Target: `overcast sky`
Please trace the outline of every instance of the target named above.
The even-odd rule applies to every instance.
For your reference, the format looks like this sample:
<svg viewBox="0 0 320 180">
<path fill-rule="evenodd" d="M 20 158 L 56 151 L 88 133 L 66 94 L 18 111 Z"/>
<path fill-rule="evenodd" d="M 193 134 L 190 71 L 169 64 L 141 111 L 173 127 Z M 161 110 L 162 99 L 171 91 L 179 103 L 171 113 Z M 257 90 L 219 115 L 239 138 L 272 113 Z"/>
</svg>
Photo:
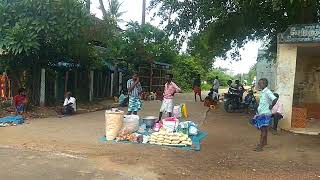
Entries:
<svg viewBox="0 0 320 180">
<path fill-rule="evenodd" d="M 247 44 L 244 48 L 240 50 L 241 58 L 241 60 L 236 62 L 231 60 L 232 59 L 222 60 L 217 59 L 214 65 L 216 67 L 228 68 L 226 69 L 228 69 L 235 74 L 243 73 L 247 73 L 250 69 L 250 68 L 256 61 L 258 50 L 261 44 L 256 42 L 252 42 Z M 122 0 L 123 4 L 120 11 L 124 11 L 127 12 L 123 15 L 122 19 L 123 19 L 128 22 L 131 21 L 136 21 L 141 22 L 142 16 L 142 0 Z M 99 0 L 91 0 L 91 12 L 100 18 L 102 17 L 102 13 L 100 9 L 99 8 Z M 156 19 L 151 21 L 152 13 L 148 13 L 146 18 L 146 22 L 148 22 L 155 26 L 159 27 L 159 20 Z M 119 25 L 121 28 L 125 29 L 126 22 Z M 106 8 L 107 8 L 107 0 L 104 0 Z M 147 0 L 148 4 L 149 0 Z"/>
</svg>

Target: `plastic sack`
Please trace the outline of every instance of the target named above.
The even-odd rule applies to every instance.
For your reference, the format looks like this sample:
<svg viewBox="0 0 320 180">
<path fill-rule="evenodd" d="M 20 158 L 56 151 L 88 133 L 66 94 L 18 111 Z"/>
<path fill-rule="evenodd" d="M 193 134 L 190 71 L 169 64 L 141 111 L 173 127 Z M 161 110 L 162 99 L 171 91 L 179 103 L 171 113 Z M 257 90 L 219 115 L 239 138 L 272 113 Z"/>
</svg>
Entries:
<svg viewBox="0 0 320 180">
<path fill-rule="evenodd" d="M 156 123 L 153 129 L 156 133 L 157 132 L 162 128 L 162 124 L 160 123 Z"/>
<path fill-rule="evenodd" d="M 182 105 L 177 105 L 179 106 L 174 106 L 173 111 L 173 117 L 177 118 L 181 118 L 182 117 L 181 106 Z"/>
<path fill-rule="evenodd" d="M 122 111 L 114 111 L 108 110 L 105 112 L 105 116 L 106 132 L 106 139 L 109 140 L 114 140 L 117 136 L 119 132 L 122 127 L 123 123 L 124 112 Z"/>
<path fill-rule="evenodd" d="M 176 131 L 177 128 L 179 124 L 179 120 L 178 119 L 173 117 L 168 117 L 170 118 L 167 118 L 163 120 L 162 119 L 163 126 L 168 132 L 172 132 Z"/>
<path fill-rule="evenodd" d="M 198 128 L 196 126 L 192 125 L 190 125 L 189 128 L 189 135 L 194 135 L 194 136 L 198 134 Z"/>
<path fill-rule="evenodd" d="M 123 120 L 123 124 L 121 129 L 120 132 L 131 133 L 135 132 L 139 130 L 139 121 L 140 119 L 138 115 L 125 115 Z"/>
</svg>

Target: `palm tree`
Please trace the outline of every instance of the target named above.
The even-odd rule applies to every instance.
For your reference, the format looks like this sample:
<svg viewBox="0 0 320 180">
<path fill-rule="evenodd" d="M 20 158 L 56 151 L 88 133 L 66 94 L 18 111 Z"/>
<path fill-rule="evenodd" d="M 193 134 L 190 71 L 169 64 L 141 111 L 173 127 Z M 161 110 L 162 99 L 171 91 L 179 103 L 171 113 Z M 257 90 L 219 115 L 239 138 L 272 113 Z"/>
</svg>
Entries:
<svg viewBox="0 0 320 180">
<path fill-rule="evenodd" d="M 107 17 L 111 18 L 112 19 L 117 23 L 125 21 L 120 17 L 125 13 L 125 11 L 121 11 L 120 13 L 120 9 L 123 3 L 124 2 L 119 2 L 119 0 L 108 0 L 108 11 L 106 10 L 104 5 L 103 0 L 99 0 L 100 6 L 100 8 L 102 11 L 104 18 Z"/>
<path fill-rule="evenodd" d="M 109 4 L 109 8 L 108 12 L 111 18 L 112 18 L 117 22 L 122 22 L 125 20 L 121 19 L 121 16 L 123 16 L 123 14 L 127 12 L 123 11 L 120 11 L 121 5 L 122 7 L 123 2 L 119 2 L 118 0 L 108 0 Z"/>
</svg>

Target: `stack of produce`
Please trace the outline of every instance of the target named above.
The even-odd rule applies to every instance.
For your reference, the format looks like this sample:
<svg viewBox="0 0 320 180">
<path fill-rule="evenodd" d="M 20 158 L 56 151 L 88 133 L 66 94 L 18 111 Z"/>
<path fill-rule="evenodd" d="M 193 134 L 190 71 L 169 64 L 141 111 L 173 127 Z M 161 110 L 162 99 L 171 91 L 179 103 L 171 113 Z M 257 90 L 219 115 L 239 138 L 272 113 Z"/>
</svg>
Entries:
<svg viewBox="0 0 320 180">
<path fill-rule="evenodd" d="M 188 136 L 188 135 L 181 133 L 176 133 L 168 132 L 162 129 L 158 132 L 152 133 L 149 139 L 149 143 L 152 144 L 162 145 L 175 146 L 190 146 L 192 145 L 192 141 Z"/>
<path fill-rule="evenodd" d="M 125 141 L 136 142 L 141 143 L 143 140 L 143 136 L 136 133 L 121 133 L 116 137 L 116 141 Z"/>
</svg>

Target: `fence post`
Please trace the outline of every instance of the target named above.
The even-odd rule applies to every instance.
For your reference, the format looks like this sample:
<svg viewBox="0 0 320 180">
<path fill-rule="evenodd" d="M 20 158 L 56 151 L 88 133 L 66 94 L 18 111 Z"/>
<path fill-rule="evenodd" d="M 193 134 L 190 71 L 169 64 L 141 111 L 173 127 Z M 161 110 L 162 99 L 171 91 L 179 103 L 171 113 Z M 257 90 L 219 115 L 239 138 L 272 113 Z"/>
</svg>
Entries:
<svg viewBox="0 0 320 180">
<path fill-rule="evenodd" d="M 122 72 L 119 72 L 119 95 L 121 93 L 122 89 L 122 80 L 123 82 Z"/>
<path fill-rule="evenodd" d="M 46 90 L 45 83 L 45 79 L 46 71 L 43 67 L 41 70 L 41 77 L 40 92 L 40 106 L 43 106 L 41 107 L 45 106 L 45 88 Z"/>
<path fill-rule="evenodd" d="M 89 84 L 89 101 L 92 102 L 93 100 L 93 87 L 94 75 L 94 71 L 92 70 L 90 71 Z"/>
<path fill-rule="evenodd" d="M 112 71 L 111 76 L 111 83 L 110 88 L 111 86 L 110 93 L 110 97 L 114 96 L 113 95 L 113 90 L 114 78 L 114 74 Z"/>
</svg>

